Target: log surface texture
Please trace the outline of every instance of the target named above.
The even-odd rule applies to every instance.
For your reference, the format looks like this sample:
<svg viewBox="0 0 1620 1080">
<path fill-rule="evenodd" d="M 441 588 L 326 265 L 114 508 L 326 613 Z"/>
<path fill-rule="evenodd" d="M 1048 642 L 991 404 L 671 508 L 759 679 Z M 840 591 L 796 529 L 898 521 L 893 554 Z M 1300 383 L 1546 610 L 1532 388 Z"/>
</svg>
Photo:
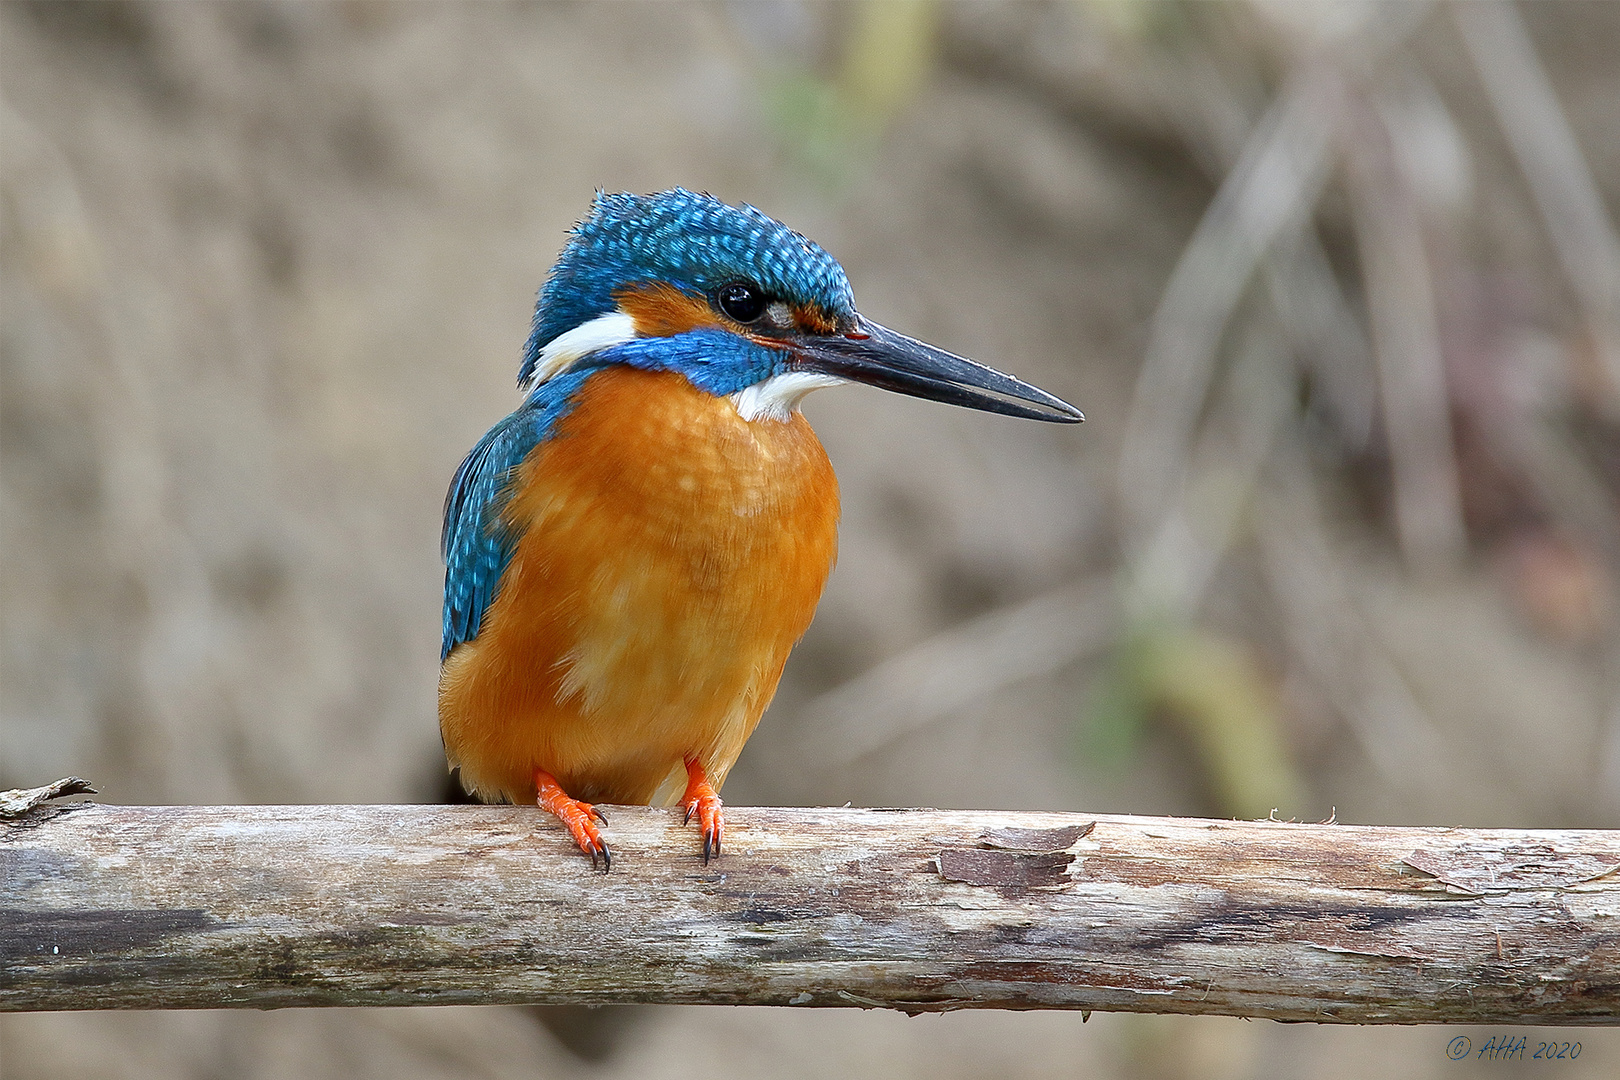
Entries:
<svg viewBox="0 0 1620 1080">
<path fill-rule="evenodd" d="M 609 807 L 613 871 L 596 873 L 552 820 L 529 807 L 343 806 L 134 807 L 87 804 L 41 806 L 0 823 L 0 1010 L 194 1008 L 630 1001 L 888 1007 L 914 1012 L 960 1008 L 1066 1008 L 1220 1014 L 1345 1023 L 1615 1023 L 1620 1007 L 1620 832 L 1395 828 L 1040 813 L 728 808 L 725 855 L 705 868 L 696 833 L 674 810 Z"/>
</svg>

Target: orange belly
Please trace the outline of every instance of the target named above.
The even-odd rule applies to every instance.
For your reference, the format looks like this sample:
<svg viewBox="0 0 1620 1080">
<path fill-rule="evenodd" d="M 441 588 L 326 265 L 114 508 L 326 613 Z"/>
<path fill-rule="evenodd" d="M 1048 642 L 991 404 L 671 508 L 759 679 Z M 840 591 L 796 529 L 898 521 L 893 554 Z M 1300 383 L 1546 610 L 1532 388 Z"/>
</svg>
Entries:
<svg viewBox="0 0 1620 1080">
<path fill-rule="evenodd" d="M 532 802 L 536 768 L 550 772 L 572 796 L 590 801 L 641 803 L 681 794 L 687 757 L 700 761 L 717 790 L 770 701 L 790 650 L 808 627 L 835 555 L 839 494 L 829 461 L 805 418 L 745 421 L 728 401 L 699 391 L 679 375 L 609 367 L 584 383 L 575 406 L 519 467 L 504 516 L 525 531 L 475 639 L 452 650 L 440 674 L 440 722 L 448 757 L 470 789 L 484 796 Z"/>
</svg>

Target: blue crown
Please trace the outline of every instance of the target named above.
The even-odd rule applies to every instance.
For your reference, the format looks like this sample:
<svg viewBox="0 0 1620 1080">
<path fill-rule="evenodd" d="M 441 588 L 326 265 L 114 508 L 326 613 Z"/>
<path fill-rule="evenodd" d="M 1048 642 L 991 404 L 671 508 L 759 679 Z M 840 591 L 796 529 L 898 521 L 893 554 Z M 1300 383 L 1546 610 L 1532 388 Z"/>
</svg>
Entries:
<svg viewBox="0 0 1620 1080">
<path fill-rule="evenodd" d="M 835 319 L 851 318 L 856 310 L 847 277 L 837 261 L 816 243 L 748 205 L 732 207 L 708 195 L 677 189 L 651 195 L 597 193 L 589 216 L 576 227 L 540 293 L 530 334 L 518 380 L 526 383 L 545 345 L 563 333 L 616 309 L 615 293 L 635 283 L 667 283 L 695 296 L 708 298 L 724 284 L 749 279 L 773 295 L 794 304 L 813 305 Z"/>
</svg>

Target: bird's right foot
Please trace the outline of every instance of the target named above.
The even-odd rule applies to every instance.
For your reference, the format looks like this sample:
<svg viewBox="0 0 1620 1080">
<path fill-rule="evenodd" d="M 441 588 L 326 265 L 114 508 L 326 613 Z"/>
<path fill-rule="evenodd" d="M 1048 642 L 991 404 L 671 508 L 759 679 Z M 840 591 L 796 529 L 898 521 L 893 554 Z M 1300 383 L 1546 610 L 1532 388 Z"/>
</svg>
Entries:
<svg viewBox="0 0 1620 1080">
<path fill-rule="evenodd" d="M 722 802 L 698 760 L 694 758 L 685 761 L 690 779 L 683 802 L 685 809 L 684 825 L 696 817 L 702 832 L 702 859 L 706 866 L 712 857 L 718 857 L 724 832 Z"/>
<path fill-rule="evenodd" d="M 569 831 L 579 848 L 591 858 L 593 869 L 597 866 L 599 856 L 603 872 L 611 869 L 611 852 L 596 826 L 596 820 L 606 825 L 607 819 L 596 807 L 568 795 L 553 776 L 538 768 L 535 773 L 538 805 L 558 818 Z"/>
</svg>

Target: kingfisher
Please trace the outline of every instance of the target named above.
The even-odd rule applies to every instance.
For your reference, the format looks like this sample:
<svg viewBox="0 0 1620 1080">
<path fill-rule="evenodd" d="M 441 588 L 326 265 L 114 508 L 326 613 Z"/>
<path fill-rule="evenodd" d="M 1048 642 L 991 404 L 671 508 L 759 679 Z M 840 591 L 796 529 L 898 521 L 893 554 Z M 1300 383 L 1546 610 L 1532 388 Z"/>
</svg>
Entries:
<svg viewBox="0 0 1620 1080">
<path fill-rule="evenodd" d="M 441 544 L 446 570 L 438 714 L 447 758 L 470 794 L 487 801 L 536 804 L 559 819 L 594 866 L 612 867 L 598 803 L 681 805 L 700 826 L 704 864 L 719 854 L 724 828 L 720 788 L 774 694 L 789 653 L 808 627 L 834 562 L 840 509 L 835 472 L 799 406 L 809 391 L 853 381 L 933 400 L 1029 419 L 1078 423 L 1081 411 L 1028 383 L 883 327 L 858 313 L 845 271 L 822 247 L 749 205 L 731 206 L 706 194 L 677 189 L 646 196 L 598 193 L 541 287 L 519 374 L 523 403 L 484 435 L 459 466 L 446 497 Z"/>
</svg>

